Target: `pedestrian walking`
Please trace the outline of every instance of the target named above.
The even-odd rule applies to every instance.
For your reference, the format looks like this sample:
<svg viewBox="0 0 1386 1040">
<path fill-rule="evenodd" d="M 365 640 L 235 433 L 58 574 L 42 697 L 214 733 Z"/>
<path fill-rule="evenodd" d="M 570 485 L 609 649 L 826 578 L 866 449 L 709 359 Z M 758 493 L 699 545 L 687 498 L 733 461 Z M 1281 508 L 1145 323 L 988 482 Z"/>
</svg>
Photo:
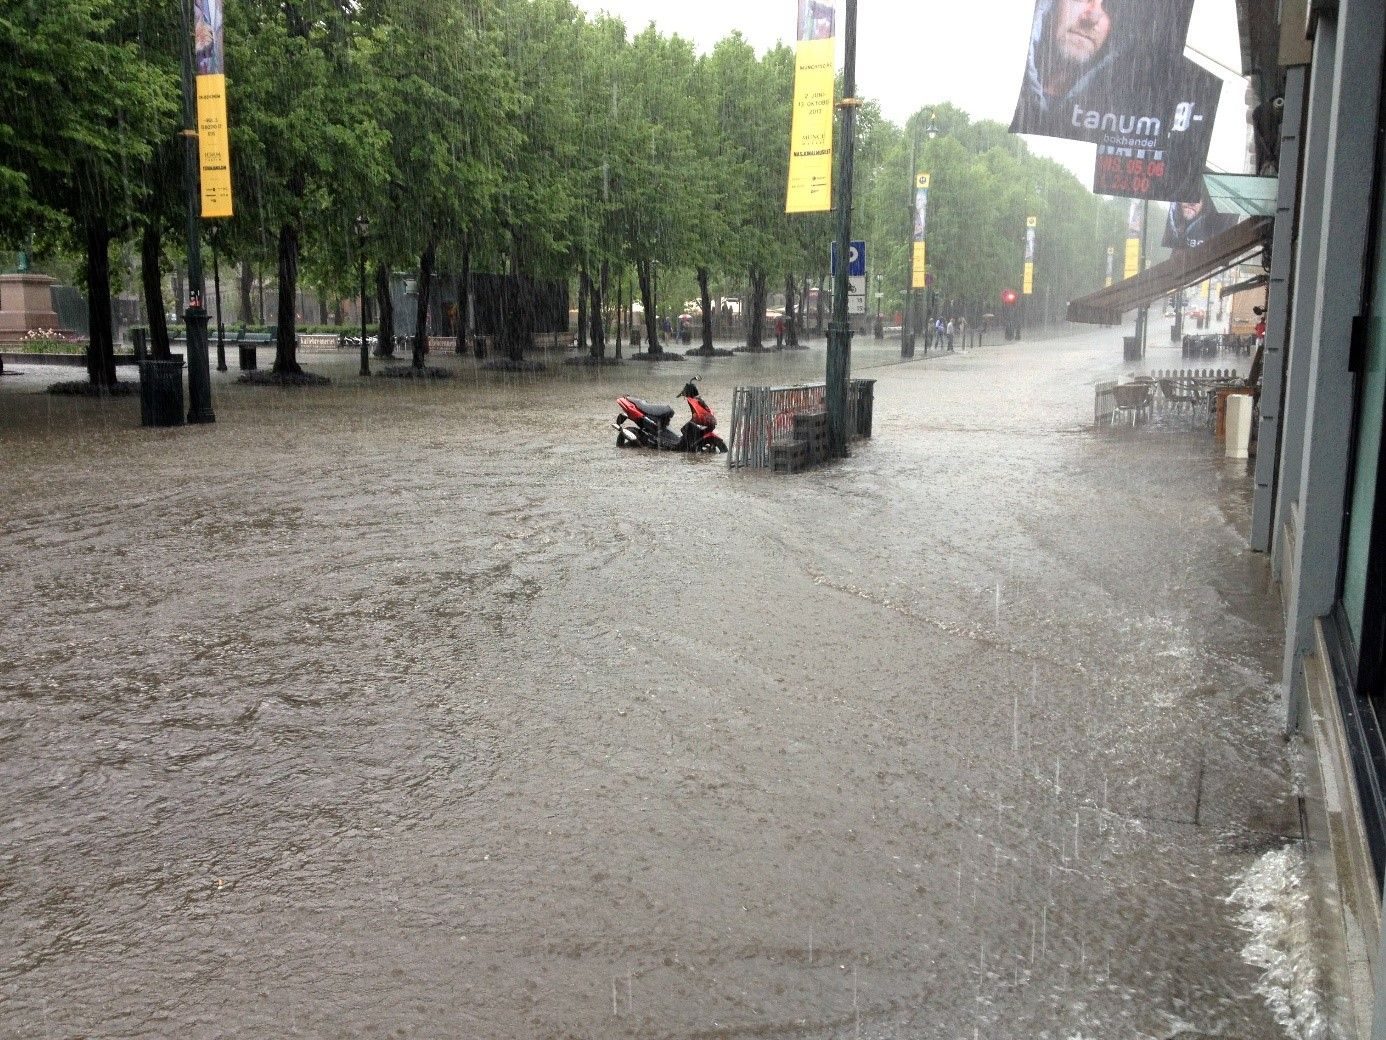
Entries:
<svg viewBox="0 0 1386 1040">
<path fill-rule="evenodd" d="M 959 316 L 956 321 L 956 326 L 957 334 L 961 341 L 962 348 L 966 350 L 968 346 L 967 333 L 967 324 L 964 316 Z"/>
<path fill-rule="evenodd" d="M 945 331 L 948 352 L 954 352 L 955 322 L 951 318 L 946 322 Z"/>
<path fill-rule="evenodd" d="M 775 320 L 774 327 L 777 348 L 782 348 L 784 339 L 785 329 L 785 323 L 783 315 L 778 315 Z"/>
</svg>

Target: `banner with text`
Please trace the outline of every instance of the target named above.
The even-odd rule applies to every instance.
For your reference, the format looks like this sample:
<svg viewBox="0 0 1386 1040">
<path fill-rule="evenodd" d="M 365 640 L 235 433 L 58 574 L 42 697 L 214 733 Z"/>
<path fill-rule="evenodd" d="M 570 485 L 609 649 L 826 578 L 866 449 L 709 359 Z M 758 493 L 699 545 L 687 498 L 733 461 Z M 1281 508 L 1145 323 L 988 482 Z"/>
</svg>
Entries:
<svg viewBox="0 0 1386 1040">
<path fill-rule="evenodd" d="M 835 72 L 834 5 L 816 0 L 798 0 L 797 37 L 786 213 L 822 212 L 832 209 L 832 178 Z"/>
<path fill-rule="evenodd" d="M 1033 295 L 1034 266 L 1036 251 L 1036 239 L 1037 217 L 1029 216 L 1026 220 L 1026 227 L 1022 295 Z"/>
<path fill-rule="evenodd" d="M 1183 75 L 1183 53 L 1194 0 L 1143 0 L 1139 5 L 1087 0 L 1036 0 L 1023 83 L 1011 126 L 1011 132 L 1064 138 L 1100 144 L 1127 145 L 1134 141 L 1159 137 Z"/>
<path fill-rule="evenodd" d="M 1129 279 L 1140 273 L 1141 243 L 1144 232 L 1144 204 L 1134 200 L 1128 206 L 1128 226 L 1123 269 L 1123 279 Z"/>
<path fill-rule="evenodd" d="M 1098 194 L 1176 202 L 1196 202 L 1203 194 L 1203 176 L 1222 87 L 1221 79 L 1187 59 L 1182 59 L 1182 74 L 1165 119 L 1154 128 L 1154 136 L 1120 143 L 1098 143 L 1093 188 Z"/>
<path fill-rule="evenodd" d="M 206 218 L 228 218 L 233 216 L 233 209 L 224 68 L 224 37 L 222 0 L 194 0 L 194 61 L 196 76 L 196 109 L 201 190 L 201 217 Z"/>
<path fill-rule="evenodd" d="M 930 173 L 921 172 L 916 174 L 912 240 L 911 289 L 918 289 L 927 287 L 927 266 L 926 243 L 928 207 L 928 197 L 930 185 Z"/>
</svg>

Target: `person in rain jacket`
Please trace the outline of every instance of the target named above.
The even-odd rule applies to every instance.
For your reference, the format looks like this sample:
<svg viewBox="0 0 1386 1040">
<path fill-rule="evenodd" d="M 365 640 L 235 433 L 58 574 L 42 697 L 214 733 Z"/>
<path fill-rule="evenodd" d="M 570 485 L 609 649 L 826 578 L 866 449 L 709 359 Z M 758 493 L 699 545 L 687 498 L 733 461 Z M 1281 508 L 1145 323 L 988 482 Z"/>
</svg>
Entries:
<svg viewBox="0 0 1386 1040">
<path fill-rule="evenodd" d="M 1011 128 L 1012 132 L 1095 140 L 1091 132 L 1081 125 L 1073 126 L 1075 108 L 1085 113 L 1096 106 L 1105 107 L 1111 104 L 1111 72 L 1122 56 L 1124 38 L 1117 23 L 1116 4 L 1126 0 L 1038 0 L 1032 29 L 1025 78 Z"/>
<path fill-rule="evenodd" d="M 1098 141 L 1102 135 L 1087 119 L 1121 115 L 1129 134 L 1140 116 L 1163 111 L 1163 90 L 1153 90 L 1152 76 L 1162 65 L 1177 61 L 1187 23 L 1182 16 L 1183 0 L 1138 0 L 1161 10 L 1146 11 L 1147 26 L 1128 25 L 1136 15 L 1128 0 L 1037 0 L 1024 81 L 1010 129 L 1014 133 L 1026 133 L 1079 140 Z M 1135 47 L 1136 29 L 1153 37 Z M 1163 36 L 1172 37 L 1166 48 Z"/>
</svg>

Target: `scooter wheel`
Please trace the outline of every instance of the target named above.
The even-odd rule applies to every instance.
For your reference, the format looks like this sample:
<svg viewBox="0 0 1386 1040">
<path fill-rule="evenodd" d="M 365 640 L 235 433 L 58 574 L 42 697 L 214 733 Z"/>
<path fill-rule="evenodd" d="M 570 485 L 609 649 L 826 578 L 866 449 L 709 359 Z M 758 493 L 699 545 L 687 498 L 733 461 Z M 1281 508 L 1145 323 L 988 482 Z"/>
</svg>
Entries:
<svg viewBox="0 0 1386 1040">
<path fill-rule="evenodd" d="M 619 448 L 626 448 L 631 446 L 631 442 L 627 440 L 623 433 L 618 433 L 616 436 L 616 446 Z"/>
<path fill-rule="evenodd" d="M 700 444 L 698 450 L 702 453 L 727 453 L 727 447 L 724 441 L 720 437 L 714 436 L 707 439 Z"/>
</svg>

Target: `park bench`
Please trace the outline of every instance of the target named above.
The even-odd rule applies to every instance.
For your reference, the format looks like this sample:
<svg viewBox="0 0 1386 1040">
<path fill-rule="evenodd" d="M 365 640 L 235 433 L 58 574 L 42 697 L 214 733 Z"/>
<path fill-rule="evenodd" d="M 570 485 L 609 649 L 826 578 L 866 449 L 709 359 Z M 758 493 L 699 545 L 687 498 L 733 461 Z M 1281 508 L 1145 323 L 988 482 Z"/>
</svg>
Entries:
<svg viewBox="0 0 1386 1040">
<path fill-rule="evenodd" d="M 243 371 L 255 370 L 257 366 L 257 350 L 259 346 L 274 346 L 276 339 L 275 333 L 269 332 L 253 332 L 240 328 L 231 342 L 239 349 L 239 368 Z M 146 338 L 148 331 L 140 327 L 131 331 L 134 347 L 134 357 L 136 361 L 143 358 L 147 349 Z M 170 336 L 170 346 L 186 348 L 186 334 Z M 208 348 L 215 348 L 218 343 L 214 329 L 209 335 Z"/>
</svg>

